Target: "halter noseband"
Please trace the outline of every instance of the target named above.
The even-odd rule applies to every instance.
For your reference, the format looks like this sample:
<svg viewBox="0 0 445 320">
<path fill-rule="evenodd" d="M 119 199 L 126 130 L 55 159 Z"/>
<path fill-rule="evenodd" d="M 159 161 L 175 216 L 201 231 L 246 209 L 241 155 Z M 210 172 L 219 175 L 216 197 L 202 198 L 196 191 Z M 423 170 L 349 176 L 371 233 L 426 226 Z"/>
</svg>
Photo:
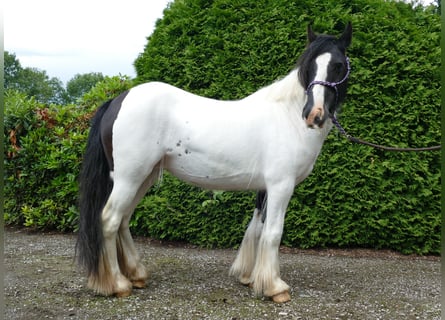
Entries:
<svg viewBox="0 0 445 320">
<path fill-rule="evenodd" d="M 332 82 L 316 80 L 312 81 L 308 86 L 306 90 L 306 94 L 308 94 L 309 91 L 313 86 L 318 84 L 321 85 L 329 87 L 335 89 L 336 94 L 336 98 L 338 98 L 338 91 L 337 86 L 341 84 L 346 81 L 349 76 L 351 70 L 349 58 L 347 56 L 346 59 L 347 71 L 343 79 L 337 82 Z"/>
</svg>

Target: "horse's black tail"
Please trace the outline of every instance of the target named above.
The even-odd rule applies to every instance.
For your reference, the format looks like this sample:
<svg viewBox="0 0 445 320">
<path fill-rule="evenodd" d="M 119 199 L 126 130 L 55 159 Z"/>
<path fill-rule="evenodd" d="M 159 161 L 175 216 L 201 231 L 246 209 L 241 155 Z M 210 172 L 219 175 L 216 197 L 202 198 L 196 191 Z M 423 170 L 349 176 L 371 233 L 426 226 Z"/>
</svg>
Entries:
<svg viewBox="0 0 445 320">
<path fill-rule="evenodd" d="M 76 247 L 76 254 L 79 265 L 85 269 L 89 275 L 98 275 L 99 263 L 103 246 L 103 239 L 101 217 L 102 210 L 111 192 L 113 185 L 110 175 L 110 168 L 104 150 L 101 139 L 100 128 L 101 121 L 109 106 L 112 99 L 101 106 L 93 117 L 82 165 L 80 177 L 79 211 L 80 211 L 78 237 Z"/>
</svg>

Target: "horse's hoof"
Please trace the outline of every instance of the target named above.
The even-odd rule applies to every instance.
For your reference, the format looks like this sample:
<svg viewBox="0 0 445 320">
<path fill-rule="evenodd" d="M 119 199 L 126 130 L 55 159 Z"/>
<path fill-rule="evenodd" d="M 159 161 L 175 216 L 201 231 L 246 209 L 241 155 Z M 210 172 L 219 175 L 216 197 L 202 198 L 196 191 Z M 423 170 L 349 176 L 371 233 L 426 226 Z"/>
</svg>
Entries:
<svg viewBox="0 0 445 320">
<path fill-rule="evenodd" d="M 127 290 L 127 291 L 116 292 L 115 295 L 118 298 L 125 298 L 130 296 L 132 291 L 131 290 Z"/>
<path fill-rule="evenodd" d="M 242 285 L 251 289 L 253 289 L 254 284 L 252 283 L 254 282 L 248 282 L 246 283 L 240 282 Z"/>
<path fill-rule="evenodd" d="M 247 280 L 245 281 L 240 281 L 241 284 L 246 287 L 253 288 L 253 282 L 247 281 Z"/>
<path fill-rule="evenodd" d="M 133 288 L 140 289 L 142 289 L 146 287 L 146 281 L 144 280 L 136 280 L 132 281 Z"/>
<path fill-rule="evenodd" d="M 278 303 L 284 303 L 290 301 L 291 299 L 290 295 L 288 291 L 283 291 L 285 292 L 282 292 L 273 296 L 272 297 L 273 302 Z"/>
</svg>

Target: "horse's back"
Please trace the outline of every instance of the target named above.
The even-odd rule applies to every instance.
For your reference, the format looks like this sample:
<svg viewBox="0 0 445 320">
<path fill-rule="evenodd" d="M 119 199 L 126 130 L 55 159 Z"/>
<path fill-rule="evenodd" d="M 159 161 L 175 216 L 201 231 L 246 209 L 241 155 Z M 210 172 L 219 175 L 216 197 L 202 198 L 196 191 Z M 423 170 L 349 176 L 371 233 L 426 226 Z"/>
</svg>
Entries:
<svg viewBox="0 0 445 320">
<path fill-rule="evenodd" d="M 162 135 L 164 139 L 182 134 L 202 139 L 211 135 L 215 138 L 227 140 L 231 138 L 231 133 L 241 135 L 254 132 L 264 126 L 266 121 L 270 123 L 270 114 L 265 113 L 259 104 L 245 103 L 241 100 L 235 101 L 221 101 L 196 95 L 168 84 L 160 82 L 150 82 L 133 87 L 124 100 L 114 127 L 141 129 L 140 132 L 149 127 L 152 134 L 156 132 Z M 258 113 L 264 114 L 264 116 L 259 115 Z"/>
<path fill-rule="evenodd" d="M 136 105 L 140 105 L 147 109 L 148 108 L 173 108 L 185 103 L 199 104 L 199 102 L 214 103 L 217 101 L 215 100 L 196 95 L 166 83 L 160 82 L 148 82 L 132 88 L 129 95 L 126 100 L 126 104 L 131 104 L 132 109 Z"/>
<path fill-rule="evenodd" d="M 309 172 L 312 167 L 300 166 L 301 162 L 306 163 L 306 157 L 312 158 L 311 163 L 315 161 L 318 150 L 308 150 L 299 134 L 295 132 L 292 121 L 280 104 L 253 97 L 236 101 L 221 101 L 198 96 L 164 83 L 152 82 L 133 87 L 125 98 L 113 129 L 113 143 L 114 153 L 115 163 L 122 162 L 121 170 L 126 171 L 131 166 L 145 165 L 150 168 L 158 163 L 178 177 L 185 180 L 206 188 L 223 189 L 264 189 L 265 176 L 275 175 L 275 171 L 286 172 L 288 176 L 301 175 L 301 171 Z"/>
<path fill-rule="evenodd" d="M 251 107 L 246 106 L 240 101 L 220 101 L 199 96 L 160 82 L 152 82 L 133 87 L 125 98 L 113 129 L 113 147 L 115 159 L 116 169 L 120 171 L 119 164 L 128 171 L 127 161 L 133 161 L 133 166 L 143 162 L 149 166 L 155 162 L 160 164 L 179 178 L 207 188 L 219 186 L 225 189 L 236 189 L 255 188 L 259 183 L 264 184 L 259 173 L 263 166 L 261 154 L 264 150 L 262 131 L 268 119 L 261 119 L 252 115 Z"/>
</svg>

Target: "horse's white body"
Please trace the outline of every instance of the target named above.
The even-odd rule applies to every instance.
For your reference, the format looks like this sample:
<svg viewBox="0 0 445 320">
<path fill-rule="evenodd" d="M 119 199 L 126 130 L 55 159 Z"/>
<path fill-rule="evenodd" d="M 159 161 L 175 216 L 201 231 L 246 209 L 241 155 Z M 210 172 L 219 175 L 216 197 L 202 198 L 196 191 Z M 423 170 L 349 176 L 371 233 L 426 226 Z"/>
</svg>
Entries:
<svg viewBox="0 0 445 320">
<path fill-rule="evenodd" d="M 257 294 L 271 297 L 276 303 L 290 300 L 289 286 L 280 278 L 278 252 L 282 234 L 286 208 L 296 185 L 310 174 L 323 143 L 332 126 L 329 116 L 336 111 L 346 93 L 346 81 L 350 69 L 345 50 L 351 43 L 352 27 L 349 23 L 339 38 L 327 35 L 316 35 L 308 26 L 308 47 L 299 59 L 298 68 L 282 79 L 241 100 L 235 101 L 219 101 L 200 97 L 163 83 L 150 83 L 137 86 L 101 106 L 93 119 L 83 160 L 80 182 L 80 210 L 77 248 L 79 264 L 88 272 L 88 286 L 101 294 L 123 296 L 131 294 L 132 288 L 144 287 L 148 274 L 137 251 L 130 233 L 129 224 L 133 211 L 146 192 L 166 170 L 183 180 L 204 188 L 219 190 L 259 190 L 256 208 L 230 272 L 244 284 L 252 286 Z"/>
<path fill-rule="evenodd" d="M 282 234 L 285 212 L 295 186 L 310 173 L 332 124 L 329 119 L 322 128 L 311 129 L 306 124 L 302 112 L 307 97 L 295 70 L 286 77 L 241 100 L 235 101 L 218 101 L 197 96 L 164 83 L 149 83 L 133 88 L 124 99 L 113 127 L 114 187 L 103 211 L 102 219 L 105 248 L 100 270 L 109 270 L 113 284 L 110 288 L 104 289 L 102 284 L 111 280 L 90 280 L 90 286 L 107 294 L 131 291 L 131 286 L 141 286 L 147 275 L 132 241 L 128 225 L 133 210 L 146 191 L 157 179 L 164 169 L 181 179 L 204 188 L 223 190 L 267 190 L 267 217 L 263 224 L 256 209 L 230 273 L 237 276 L 242 283 L 252 285 L 257 293 L 272 297 L 279 302 L 289 300 L 289 287 L 279 276 L 278 249 Z M 326 53 L 317 58 L 317 79 L 322 80 L 326 78 L 330 54 Z M 314 86 L 314 112 L 324 104 L 324 86 Z M 122 275 L 117 261 L 116 242 L 125 254 L 126 278 Z"/>
<path fill-rule="evenodd" d="M 144 84 L 132 89 L 122 104 L 121 109 L 113 127 L 113 157 L 115 161 L 115 174 L 122 172 L 140 171 L 140 166 L 146 167 L 147 172 L 152 171 L 148 164 L 156 164 L 158 168 L 166 169 L 179 178 L 204 188 L 223 190 L 264 190 L 277 181 L 289 180 L 292 187 L 303 179 L 310 173 L 325 138 L 330 129 L 330 123 L 322 129 L 315 130 L 307 127 L 301 115 L 305 100 L 304 89 L 298 85 L 296 70 L 285 78 L 241 100 L 235 101 L 221 101 L 200 97 L 166 84 L 155 82 Z"/>
</svg>

